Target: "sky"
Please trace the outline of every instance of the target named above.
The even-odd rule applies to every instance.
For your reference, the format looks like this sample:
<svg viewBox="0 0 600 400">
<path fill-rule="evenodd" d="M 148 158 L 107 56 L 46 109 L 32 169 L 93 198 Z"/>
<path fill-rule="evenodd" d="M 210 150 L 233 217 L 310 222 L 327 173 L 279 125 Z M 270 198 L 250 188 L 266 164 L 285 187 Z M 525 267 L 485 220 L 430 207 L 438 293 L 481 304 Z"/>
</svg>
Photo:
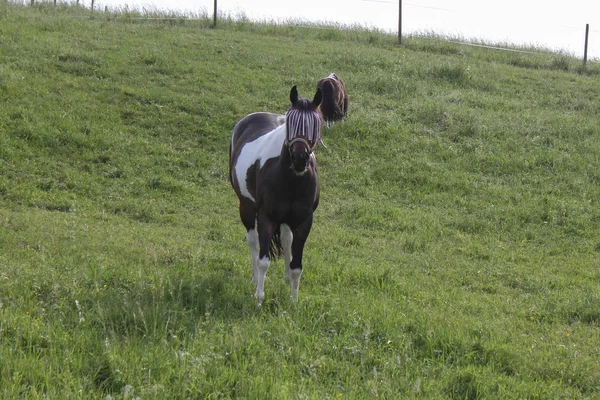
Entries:
<svg viewBox="0 0 600 400">
<path fill-rule="evenodd" d="M 588 49 L 588 59 L 600 60 L 600 0 L 504 0 L 500 1 L 472 0 L 403 0 L 403 15 L 402 28 L 403 34 L 432 32 L 438 34 L 484 41 L 488 43 L 526 45 L 564 51 L 569 54 L 582 58 L 584 52 L 585 30 L 586 24 L 590 25 Z M 252 20 L 276 20 L 282 22 L 289 19 L 322 22 L 329 22 L 377 28 L 397 34 L 399 0 L 244 0 L 217 0 L 219 12 L 228 14 L 234 17 L 243 15 Z M 95 0 L 96 7 L 123 7 L 173 10 L 187 12 L 205 11 L 212 15 L 214 8 L 214 0 Z M 83 4 L 89 5 L 92 0 L 84 0 Z"/>
</svg>

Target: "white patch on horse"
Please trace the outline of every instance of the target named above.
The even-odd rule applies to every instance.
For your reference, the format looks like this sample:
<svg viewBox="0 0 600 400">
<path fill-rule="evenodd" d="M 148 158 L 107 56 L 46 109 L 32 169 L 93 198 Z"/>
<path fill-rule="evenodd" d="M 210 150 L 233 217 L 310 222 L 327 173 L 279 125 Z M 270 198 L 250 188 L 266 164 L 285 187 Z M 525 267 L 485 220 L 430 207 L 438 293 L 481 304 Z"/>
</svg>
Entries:
<svg viewBox="0 0 600 400">
<path fill-rule="evenodd" d="M 231 148 L 231 154 L 233 154 L 234 148 L 234 141 L 235 135 L 232 135 L 231 138 L 231 145 L 230 150 Z M 233 132 L 237 131 L 238 125 L 243 121 L 239 120 L 234 127 Z M 255 112 L 247 115 L 246 117 L 248 117 L 255 114 L 257 114 L 260 112 Z"/>
<path fill-rule="evenodd" d="M 250 193 L 247 186 L 246 177 L 248 169 L 260 159 L 260 168 L 262 168 L 267 160 L 274 158 L 279 156 L 286 137 L 286 125 L 284 124 L 273 130 L 263 135 L 255 140 L 244 145 L 240 153 L 234 169 L 241 195 L 253 201 L 256 201 Z"/>
</svg>

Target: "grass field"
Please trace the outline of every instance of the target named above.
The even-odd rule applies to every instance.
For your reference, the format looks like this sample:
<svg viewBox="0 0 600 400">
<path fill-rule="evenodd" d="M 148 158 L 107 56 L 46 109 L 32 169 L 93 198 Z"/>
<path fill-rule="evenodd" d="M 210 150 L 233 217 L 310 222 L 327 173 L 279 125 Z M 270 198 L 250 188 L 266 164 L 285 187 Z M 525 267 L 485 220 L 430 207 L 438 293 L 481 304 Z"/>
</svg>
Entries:
<svg viewBox="0 0 600 400">
<path fill-rule="evenodd" d="M 163 399 L 198 398 L 299 399 L 379 398 L 470 399 L 599 399 L 600 393 L 600 68 L 560 54 L 521 54 L 462 46 L 433 38 L 411 36 L 399 47 L 394 37 L 370 30 L 271 25 L 223 19 L 214 30 L 209 19 L 138 20 L 133 12 L 95 13 L 74 6 L 20 6 L 0 1 L 0 398 Z M 283 277 L 283 261 L 270 264 L 263 307 L 256 306 L 248 251 L 234 193 L 228 181 L 228 144 L 233 125 L 248 112 L 286 112 L 290 87 L 297 84 L 302 96 L 312 96 L 318 79 L 332 72 L 344 78 L 350 97 L 350 117 L 323 132 L 326 148 L 317 149 L 322 185 L 321 203 L 306 247 L 299 302 L 292 305 Z"/>
</svg>

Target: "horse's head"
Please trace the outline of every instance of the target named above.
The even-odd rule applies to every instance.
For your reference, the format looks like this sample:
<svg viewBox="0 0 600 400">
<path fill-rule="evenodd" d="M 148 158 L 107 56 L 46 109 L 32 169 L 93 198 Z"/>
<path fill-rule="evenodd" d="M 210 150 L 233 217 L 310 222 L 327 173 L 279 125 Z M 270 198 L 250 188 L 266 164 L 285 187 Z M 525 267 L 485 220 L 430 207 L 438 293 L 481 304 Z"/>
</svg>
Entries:
<svg viewBox="0 0 600 400">
<path fill-rule="evenodd" d="M 323 99 L 320 108 L 321 113 L 324 119 L 328 123 L 332 123 L 336 121 L 341 120 L 346 116 L 348 105 L 348 97 L 344 83 L 335 73 L 332 73 L 325 78 L 320 79 L 317 84 L 317 87 L 321 89 Z"/>
<path fill-rule="evenodd" d="M 307 171 L 309 164 L 311 154 L 316 146 L 321 140 L 321 131 L 322 121 L 318 111 L 318 107 L 322 99 L 322 94 L 321 89 L 317 89 L 312 101 L 304 98 L 299 98 L 296 86 L 293 86 L 290 93 L 291 107 L 286 114 L 286 142 L 289 151 L 292 164 L 291 166 L 296 174 L 301 175 Z"/>
</svg>

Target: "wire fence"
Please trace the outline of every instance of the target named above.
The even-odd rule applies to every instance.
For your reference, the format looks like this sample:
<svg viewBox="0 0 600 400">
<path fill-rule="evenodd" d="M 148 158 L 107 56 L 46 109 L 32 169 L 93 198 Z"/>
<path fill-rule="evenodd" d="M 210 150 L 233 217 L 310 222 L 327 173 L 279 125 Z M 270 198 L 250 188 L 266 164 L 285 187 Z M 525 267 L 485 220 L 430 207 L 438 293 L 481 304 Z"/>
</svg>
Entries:
<svg viewBox="0 0 600 400">
<path fill-rule="evenodd" d="M 290 8 L 290 2 L 283 1 L 254 0 L 250 6 L 247 2 L 232 0 L 49 0 L 55 4 L 77 4 L 96 12 L 126 9 L 137 10 L 144 14 L 140 19 L 168 19 L 170 15 L 156 16 L 161 10 L 177 14 L 176 19 L 183 17 L 190 20 L 198 19 L 199 11 L 205 15 L 214 16 L 214 24 L 223 17 L 262 21 L 269 20 L 285 26 L 286 22 L 293 21 L 293 26 L 303 26 L 299 21 L 307 21 L 306 27 L 317 27 L 313 22 L 340 25 L 359 25 L 401 35 L 403 29 L 410 34 L 445 38 L 450 42 L 462 45 L 525 54 L 546 54 L 554 51 L 575 57 L 584 58 L 585 25 L 578 27 L 573 24 L 574 19 L 563 16 L 537 16 L 533 18 L 529 15 L 512 12 L 510 21 L 501 15 L 492 15 L 487 1 L 484 8 L 474 9 L 471 3 L 467 10 L 460 8 L 461 0 L 449 4 L 440 0 L 441 6 L 435 6 L 436 0 L 430 0 L 432 4 L 420 4 L 398 0 L 303 0 L 302 7 Z M 589 31 L 589 46 L 587 62 L 600 64 L 600 32 L 592 25 Z M 597 18 L 600 27 L 600 1 L 592 18 Z M 22 4 L 33 4 L 37 0 L 20 0 Z"/>
<path fill-rule="evenodd" d="M 537 43 L 552 50 L 574 54 L 582 52 L 585 59 L 588 52 L 588 43 L 589 35 L 596 36 L 591 54 L 600 61 L 600 34 L 600 30 L 589 29 L 589 21 L 582 23 L 585 7 L 589 7 L 590 16 L 600 27 L 600 4 L 588 3 L 579 8 L 575 7 L 568 14 L 569 7 L 554 8 L 540 1 L 530 1 L 534 6 L 528 10 L 510 4 L 510 0 L 495 4 L 488 4 L 478 9 L 468 2 L 468 9 L 460 9 L 460 0 L 449 4 L 444 2 L 442 7 L 419 4 L 398 0 L 359 0 L 364 2 L 417 10 L 404 13 L 418 20 L 426 21 L 425 29 L 437 32 L 446 32 L 448 37 L 452 37 L 461 32 L 470 32 L 470 37 L 477 36 L 485 39 L 476 41 L 482 43 L 492 41 L 514 44 L 523 44 L 527 47 L 535 48 Z M 499 50 L 534 54 L 537 53 L 503 47 L 477 44 L 463 40 L 457 43 Z M 497 41 L 493 38 L 503 38 Z M 533 10 L 541 15 L 534 14 Z"/>
</svg>

